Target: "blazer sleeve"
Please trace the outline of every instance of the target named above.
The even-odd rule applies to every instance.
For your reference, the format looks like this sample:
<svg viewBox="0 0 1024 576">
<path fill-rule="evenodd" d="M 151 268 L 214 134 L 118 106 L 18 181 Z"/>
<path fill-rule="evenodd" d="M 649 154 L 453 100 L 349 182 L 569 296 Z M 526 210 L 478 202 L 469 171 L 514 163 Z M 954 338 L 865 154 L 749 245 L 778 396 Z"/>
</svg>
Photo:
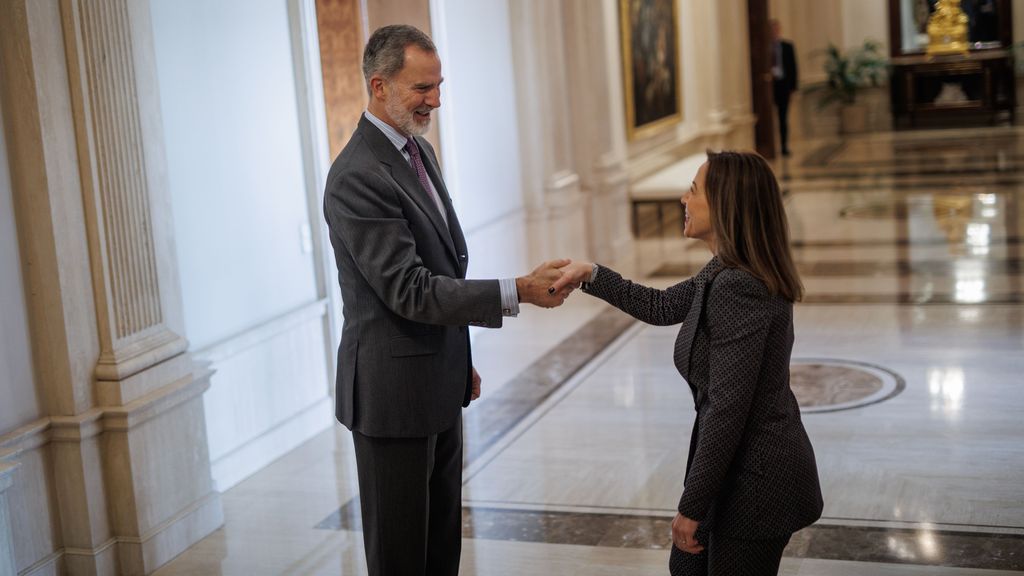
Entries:
<svg viewBox="0 0 1024 576">
<path fill-rule="evenodd" d="M 446 325 L 476 325 L 496 328 L 502 325 L 500 288 L 498 280 L 465 280 L 433 274 L 424 264 L 418 253 L 415 240 L 397 195 L 401 193 L 397 187 L 372 170 L 349 169 L 339 173 L 328 186 L 325 201 L 325 216 L 330 227 L 351 254 L 355 266 L 377 296 L 392 312 L 415 322 Z"/>
<path fill-rule="evenodd" d="M 759 379 L 771 318 L 766 302 L 768 294 L 764 285 L 745 272 L 727 268 L 709 287 L 706 324 L 709 341 L 709 377 L 706 400 L 708 407 L 700 411 L 697 445 L 678 509 L 681 514 L 694 520 L 703 521 L 725 480 L 727 472 L 734 459 L 744 432 Z"/>
<path fill-rule="evenodd" d="M 694 297 L 695 287 L 692 278 L 664 290 L 647 287 L 623 278 L 619 273 L 602 266 L 598 271 L 595 281 L 582 287 L 585 292 L 602 299 L 637 319 L 649 324 L 662 326 L 678 324 L 684 321 Z"/>
</svg>

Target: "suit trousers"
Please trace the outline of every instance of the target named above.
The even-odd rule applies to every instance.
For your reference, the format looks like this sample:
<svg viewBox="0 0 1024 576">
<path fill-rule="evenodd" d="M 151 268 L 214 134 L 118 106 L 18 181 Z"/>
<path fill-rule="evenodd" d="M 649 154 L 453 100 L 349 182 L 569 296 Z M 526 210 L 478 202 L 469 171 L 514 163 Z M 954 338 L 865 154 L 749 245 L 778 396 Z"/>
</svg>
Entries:
<svg viewBox="0 0 1024 576">
<path fill-rule="evenodd" d="M 353 432 L 357 467 L 365 550 L 369 576 L 457 576 L 461 551 L 461 497 L 463 440 L 461 414 L 455 425 L 437 434 L 418 438 L 377 438 Z"/>
<path fill-rule="evenodd" d="M 788 115 L 791 93 L 788 87 L 784 86 L 781 82 L 776 81 L 773 87 L 773 96 L 777 111 L 777 117 L 779 126 L 780 142 L 783 154 L 789 152 L 788 141 Z"/>
<path fill-rule="evenodd" d="M 729 538 L 698 528 L 695 539 L 706 548 L 699 554 L 691 554 L 684 552 L 673 546 L 671 551 L 669 566 L 671 576 L 777 576 L 783 552 L 792 535 L 768 540 L 749 540 Z"/>
</svg>

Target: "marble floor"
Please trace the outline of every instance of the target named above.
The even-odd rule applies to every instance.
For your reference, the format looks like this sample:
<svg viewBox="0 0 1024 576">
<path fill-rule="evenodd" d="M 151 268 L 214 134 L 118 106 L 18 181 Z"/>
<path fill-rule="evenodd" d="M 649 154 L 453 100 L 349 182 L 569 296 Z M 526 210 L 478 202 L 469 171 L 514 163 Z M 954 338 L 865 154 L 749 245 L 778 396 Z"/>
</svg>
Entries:
<svg viewBox="0 0 1024 576">
<path fill-rule="evenodd" d="M 822 521 L 796 535 L 787 549 L 781 575 L 977 576 L 1024 573 L 1024 275 L 1021 269 L 1024 229 L 1024 128 L 1003 127 L 875 134 L 840 140 L 800 142 L 793 157 L 775 165 L 786 194 L 795 248 L 808 296 L 797 308 L 793 382 L 818 459 L 826 505 Z M 474 352 L 485 382 L 484 397 L 466 412 L 463 575 L 666 575 L 670 520 L 680 492 L 693 409 L 691 396 L 670 362 L 676 328 L 645 326 L 584 295 L 577 295 L 558 311 L 528 310 L 501 330 L 476 333 Z M 353 453 L 348 432 L 336 426 L 224 493 L 226 525 L 158 571 L 156 575 L 365 574 Z M 702 247 L 679 237 L 671 221 L 656 234 L 641 233 L 629 274 L 664 287 L 695 271 L 709 257 Z"/>
</svg>

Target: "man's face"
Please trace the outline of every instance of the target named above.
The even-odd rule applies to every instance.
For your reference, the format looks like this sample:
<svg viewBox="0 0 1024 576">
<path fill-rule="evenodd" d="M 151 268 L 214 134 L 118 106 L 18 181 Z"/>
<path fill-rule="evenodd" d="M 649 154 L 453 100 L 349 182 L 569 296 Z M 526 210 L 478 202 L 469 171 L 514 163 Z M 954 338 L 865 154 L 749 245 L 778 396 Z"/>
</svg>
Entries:
<svg viewBox="0 0 1024 576">
<path fill-rule="evenodd" d="M 443 81 L 440 61 L 437 54 L 425 51 L 415 46 L 408 46 L 405 51 L 404 67 L 389 80 L 383 80 L 383 101 L 385 110 L 393 126 L 410 136 L 423 135 L 429 129 L 432 111 L 440 106 L 440 85 Z"/>
</svg>

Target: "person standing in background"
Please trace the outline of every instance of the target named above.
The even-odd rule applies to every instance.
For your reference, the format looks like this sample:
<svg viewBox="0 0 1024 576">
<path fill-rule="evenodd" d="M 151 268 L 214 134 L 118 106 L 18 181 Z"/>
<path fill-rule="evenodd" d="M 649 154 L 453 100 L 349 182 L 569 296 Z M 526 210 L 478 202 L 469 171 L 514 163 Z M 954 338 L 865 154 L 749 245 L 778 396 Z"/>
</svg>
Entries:
<svg viewBox="0 0 1024 576">
<path fill-rule="evenodd" d="M 788 111 L 791 94 L 798 89 L 798 69 L 793 44 L 781 38 L 781 25 L 778 20 L 773 19 L 770 23 L 773 43 L 772 52 L 773 99 L 777 110 L 782 156 L 790 157 L 790 150 L 788 144 Z"/>
</svg>

